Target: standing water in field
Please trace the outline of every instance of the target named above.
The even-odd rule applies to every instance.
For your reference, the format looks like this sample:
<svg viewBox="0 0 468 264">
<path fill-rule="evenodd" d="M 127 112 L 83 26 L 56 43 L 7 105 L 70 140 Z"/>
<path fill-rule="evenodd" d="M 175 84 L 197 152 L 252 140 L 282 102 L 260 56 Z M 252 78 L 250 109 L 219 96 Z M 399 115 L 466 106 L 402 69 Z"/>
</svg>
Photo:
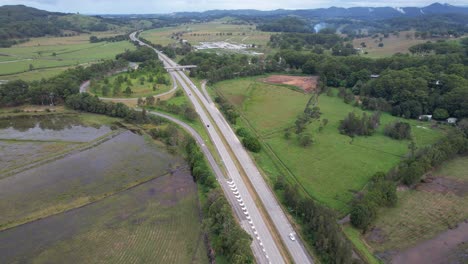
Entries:
<svg viewBox="0 0 468 264">
<path fill-rule="evenodd" d="M 0 119 L 0 139 L 41 140 L 45 141 L 54 140 L 85 142 L 101 136 L 111 131 L 108 126 L 84 126 L 76 116 L 61 116 L 47 115 L 43 116 L 25 116 L 11 117 Z"/>
<path fill-rule="evenodd" d="M 162 259 L 170 263 L 207 263 L 204 245 L 200 220 L 196 186 L 183 158 L 169 153 L 150 138 L 125 130 L 112 131 L 108 126 L 87 127 L 76 118 L 47 116 L 38 118 L 20 117 L 0 120 L 0 227 L 0 263 L 154 263 Z M 29 155 L 44 160 L 44 153 L 81 148 L 18 172 L 2 175 L 2 168 L 15 167 L 31 161 Z M 96 143 L 95 139 L 103 137 L 107 139 Z"/>
</svg>

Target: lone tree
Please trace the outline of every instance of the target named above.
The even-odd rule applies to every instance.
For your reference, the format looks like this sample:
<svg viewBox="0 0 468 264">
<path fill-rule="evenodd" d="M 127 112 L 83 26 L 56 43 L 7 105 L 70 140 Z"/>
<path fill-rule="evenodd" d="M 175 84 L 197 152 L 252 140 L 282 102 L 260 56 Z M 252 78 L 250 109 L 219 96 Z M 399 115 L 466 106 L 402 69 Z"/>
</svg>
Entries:
<svg viewBox="0 0 468 264">
<path fill-rule="evenodd" d="M 397 121 L 387 125 L 384 130 L 384 134 L 392 138 L 400 140 L 403 139 L 411 139 L 411 127 L 409 123 L 398 121 Z"/>
<path fill-rule="evenodd" d="M 129 96 L 133 93 L 130 87 L 128 85 L 127 88 L 126 88 L 124 93 L 128 96 Z"/>
<path fill-rule="evenodd" d="M 155 98 L 152 96 L 148 96 L 146 99 L 146 104 L 150 106 L 153 106 L 155 103 Z"/>
<path fill-rule="evenodd" d="M 312 139 L 312 135 L 309 133 L 303 133 L 301 134 L 300 134 L 299 138 L 299 142 L 301 146 L 306 147 L 311 145 L 313 140 Z"/>
<path fill-rule="evenodd" d="M 371 202 L 366 199 L 362 199 L 364 200 L 358 202 L 357 204 L 353 206 L 350 216 L 350 218 L 352 225 L 360 229 L 362 229 L 364 233 L 365 233 L 370 225 L 376 217 L 376 208 L 375 204 Z"/>
</svg>

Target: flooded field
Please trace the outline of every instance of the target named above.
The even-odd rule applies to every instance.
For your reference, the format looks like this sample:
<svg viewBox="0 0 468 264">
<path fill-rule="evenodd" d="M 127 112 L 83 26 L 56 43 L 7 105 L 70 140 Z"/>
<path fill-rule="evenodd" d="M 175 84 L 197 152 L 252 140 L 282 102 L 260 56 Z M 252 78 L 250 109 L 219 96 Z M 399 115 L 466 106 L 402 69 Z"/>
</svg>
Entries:
<svg viewBox="0 0 468 264">
<path fill-rule="evenodd" d="M 196 186 L 189 172 L 183 158 L 169 153 L 162 147 L 149 138 L 123 129 L 113 130 L 107 125 L 86 126 L 75 116 L 54 116 L 26 117 L 0 119 L 0 231 L 0 263 L 154 263 L 164 259 L 164 263 L 207 263 L 206 250 L 203 243 Z M 21 168 L 1 174 L 10 168 Z M 33 162 L 33 166 L 20 167 Z M 57 156 L 61 151 L 66 154 Z"/>
<path fill-rule="evenodd" d="M 157 263 L 207 263 L 198 216 L 197 193 L 190 174 L 184 170 L 179 170 L 173 174 L 160 177 L 147 183 L 117 194 L 87 206 L 4 231 L 0 235 L 0 253 L 3 263 Z"/>
<path fill-rule="evenodd" d="M 0 180 L 0 221 L 0 225 L 11 221 L 27 218 L 42 211 L 51 211 L 55 208 L 69 204 L 81 199 L 89 199 L 106 193 L 118 191 L 132 183 L 159 176 L 168 172 L 179 160 L 163 152 L 152 144 L 147 142 L 143 137 L 127 131 L 93 148 L 48 163 L 42 166 L 37 167 Z"/>
<path fill-rule="evenodd" d="M 78 145 L 76 143 L 68 142 L 41 142 L 9 140 L 0 140 L 0 178 L 2 178 L 2 171 L 8 171 L 14 168 L 23 166 L 27 164 L 33 163 L 34 161 L 39 160 L 43 157 L 54 155 L 58 152 L 66 151 Z"/>
<path fill-rule="evenodd" d="M 0 139 L 28 140 L 51 141 L 62 141 L 85 142 L 89 141 L 109 133 L 112 130 L 107 126 L 99 126 L 93 127 L 83 125 L 77 117 L 69 116 L 61 116 L 47 115 L 45 116 L 23 116 L 6 118 L 0 119 Z"/>
</svg>

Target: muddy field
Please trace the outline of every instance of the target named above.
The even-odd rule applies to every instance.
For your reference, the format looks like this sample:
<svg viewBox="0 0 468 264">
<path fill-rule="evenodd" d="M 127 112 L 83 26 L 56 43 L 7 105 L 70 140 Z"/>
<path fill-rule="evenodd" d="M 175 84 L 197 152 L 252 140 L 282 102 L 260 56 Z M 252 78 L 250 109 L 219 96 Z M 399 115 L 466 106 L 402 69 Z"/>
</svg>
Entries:
<svg viewBox="0 0 468 264">
<path fill-rule="evenodd" d="M 203 263 L 202 254 L 197 254 L 197 250 L 203 250 L 203 245 L 199 220 L 196 188 L 188 171 L 183 169 L 172 174 L 166 175 L 129 190 L 122 192 L 90 205 L 4 231 L 0 233 L 0 254 L 2 258 L 2 263 L 156 263 L 162 260 L 166 263 Z"/>
<path fill-rule="evenodd" d="M 391 264 L 404 264 L 408 263 L 415 264 L 424 264 L 428 263 L 435 264 L 460 264 L 467 263 L 468 259 L 468 248 L 463 245 L 468 244 L 468 222 L 463 222 L 456 228 L 449 230 L 438 235 L 434 238 L 423 242 L 414 247 L 399 253 L 392 260 Z"/>
<path fill-rule="evenodd" d="M 0 231 L 0 263 L 154 263 L 161 260 L 165 263 L 207 263 L 206 250 L 203 243 L 196 186 L 182 157 L 168 153 L 165 148 L 150 138 L 121 128 L 113 130 L 107 125 L 84 125 L 77 116 L 50 116 L 30 117 L 26 116 L 0 119 Z M 86 122 L 101 124 L 101 116 L 93 116 Z"/>
<path fill-rule="evenodd" d="M 129 131 L 127 131 L 93 148 L 63 158 L 0 180 L 0 221 L 0 225 L 15 220 L 27 218 L 42 211 L 52 211 L 61 206 L 79 201 L 81 199 L 91 199 L 96 196 L 118 190 L 134 182 L 161 175 L 166 173 L 173 167 L 177 165 L 178 160 L 163 152 L 146 142 L 144 138 Z"/>
<path fill-rule="evenodd" d="M 375 227 L 366 234 L 366 241 L 377 251 L 376 255 L 386 263 L 401 264 L 407 263 L 416 264 L 424 264 L 428 263 L 441 264 L 449 263 L 454 264 L 468 263 L 468 171 L 464 166 L 468 157 L 461 157 L 448 162 L 441 168 L 427 174 L 423 181 L 412 189 L 402 188 L 398 189 L 399 201 L 397 208 L 387 209 L 383 215 L 378 218 Z M 453 171 L 452 166 L 457 169 L 455 178 L 449 172 Z"/>
<path fill-rule="evenodd" d="M 262 80 L 264 82 L 272 84 L 280 84 L 289 85 L 297 87 L 301 89 L 305 92 L 307 93 L 311 93 L 313 91 L 317 88 L 318 76 L 299 76 L 279 75 L 272 75 Z"/>
</svg>

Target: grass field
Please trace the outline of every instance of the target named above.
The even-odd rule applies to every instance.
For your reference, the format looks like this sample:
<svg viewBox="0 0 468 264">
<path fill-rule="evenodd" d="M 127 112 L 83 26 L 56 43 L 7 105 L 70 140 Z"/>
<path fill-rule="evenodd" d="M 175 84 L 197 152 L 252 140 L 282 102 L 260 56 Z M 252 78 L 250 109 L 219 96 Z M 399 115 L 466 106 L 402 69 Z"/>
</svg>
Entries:
<svg viewBox="0 0 468 264">
<path fill-rule="evenodd" d="M 367 51 L 369 53 L 364 56 L 374 57 L 376 58 L 390 56 L 397 53 L 409 53 L 409 48 L 414 45 L 427 42 L 428 41 L 434 41 L 439 40 L 431 38 L 423 39 L 414 37 L 414 31 L 401 31 L 397 37 L 393 34 L 390 34 L 388 38 L 384 38 L 382 34 L 379 34 L 379 37 L 375 38 L 370 37 L 362 38 L 358 38 L 353 40 L 353 46 L 356 48 L 361 48 L 361 44 L 362 42 L 366 43 L 366 48 L 363 48 L 363 52 Z M 378 47 L 379 42 L 385 45 L 382 47 Z M 381 36 L 383 41 L 378 40 Z"/>
<path fill-rule="evenodd" d="M 156 81 L 150 82 L 148 81 L 151 76 L 155 76 L 152 74 L 143 73 L 139 74 L 135 74 L 132 79 L 132 74 L 126 73 L 121 73 L 107 78 L 108 82 L 107 86 L 112 87 L 117 78 L 121 76 L 128 79 L 129 83 L 124 83 L 120 84 L 120 92 L 116 94 L 112 92 L 114 91 L 110 87 L 108 94 L 103 94 L 102 87 L 106 85 L 102 80 L 97 83 L 92 83 L 90 89 L 91 92 L 98 95 L 98 96 L 114 98 L 127 97 L 135 98 L 142 97 L 147 97 L 147 96 L 160 94 L 168 91 L 172 88 L 172 84 L 161 84 L 154 82 Z M 125 90 L 128 86 L 131 88 L 132 92 L 130 95 L 125 94 Z M 166 80 L 172 80 L 167 73 L 164 73 Z M 146 78 L 142 85 L 140 81 L 141 77 Z M 157 89 L 153 90 L 153 85 L 156 85 Z"/>
<path fill-rule="evenodd" d="M 461 193 L 455 193 L 451 190 L 447 192 L 440 192 L 436 190 L 430 191 L 418 189 L 414 190 L 405 190 L 399 191 L 399 201 L 396 208 L 382 210 L 375 224 L 375 229 L 382 241 L 377 241 L 371 237 L 367 237 L 368 243 L 377 251 L 382 252 L 388 250 L 401 249 L 414 245 L 418 242 L 428 239 L 443 231 L 453 227 L 464 220 L 468 217 L 468 193 L 468 157 L 461 157 L 447 162 L 440 168 L 431 173 L 434 177 L 443 177 L 454 180 L 454 184 L 461 186 L 465 186 Z"/>
<path fill-rule="evenodd" d="M 22 47 L 45 46 L 67 45 L 82 44 L 88 44 L 90 36 L 95 36 L 99 38 L 116 36 L 117 35 L 125 34 L 124 32 L 116 30 L 116 31 L 95 32 L 87 33 L 82 33 L 78 35 L 66 37 L 58 37 L 50 36 L 34 38 L 31 38 L 30 41 L 22 43 L 15 47 Z"/>
<path fill-rule="evenodd" d="M 254 155 L 261 167 L 271 178 L 275 178 L 280 173 L 287 172 L 289 179 L 298 183 L 314 198 L 343 213 L 348 212 L 353 193 L 362 189 L 374 173 L 380 171 L 387 171 L 392 167 L 399 163 L 400 159 L 408 152 L 409 141 L 396 141 L 383 135 L 383 126 L 397 119 L 389 114 L 381 114 L 381 125 L 377 132 L 371 137 L 357 137 L 352 142 L 348 136 L 342 135 L 338 132 L 339 121 L 343 119 L 348 113 L 353 111 L 360 114 L 363 110 L 344 103 L 341 98 L 320 95 L 318 104 L 322 113 L 321 117 L 329 120 L 328 124 L 320 133 L 318 129 L 319 125 L 317 121 L 308 126 L 307 131 L 313 134 L 314 142 L 309 148 L 300 147 L 294 136 L 288 140 L 284 138 L 284 129 L 293 125 L 297 115 L 302 112 L 310 96 L 281 86 L 272 85 L 261 82 L 252 77 L 221 82 L 215 85 L 215 89 L 240 109 L 243 118 L 239 123 L 254 130 L 264 144 L 265 148 L 260 154 Z M 428 124 L 411 120 L 407 120 L 411 125 L 415 143 L 420 147 L 433 143 L 442 135 L 444 131 L 427 128 Z M 274 167 L 283 167 L 282 172 Z"/>
<path fill-rule="evenodd" d="M 255 29 L 256 25 L 239 25 L 229 24 L 228 19 L 222 19 L 206 23 L 192 24 L 186 24 L 175 27 L 169 27 L 149 30 L 142 33 L 141 36 L 151 41 L 152 43 L 164 45 L 174 43 L 178 40 L 171 38 L 172 33 L 181 32 L 185 32 L 182 38 L 188 40 L 193 45 L 197 45 L 201 42 L 206 42 L 225 41 L 233 43 L 246 44 L 256 44 L 260 49 L 265 48 L 270 38 L 271 33 L 259 31 Z M 225 33 L 225 35 L 215 35 L 218 33 Z M 227 35 L 228 33 L 233 35 Z"/>
<path fill-rule="evenodd" d="M 84 65 L 104 59 L 113 59 L 115 55 L 123 52 L 127 49 L 134 49 L 134 47 L 130 42 L 122 41 L 124 42 L 106 43 L 78 43 L 62 44 L 54 43 L 50 45 L 20 46 L 16 46 L 8 48 L 0 48 L 0 75 L 0 79 L 24 78 L 30 80 L 36 80 L 40 79 L 44 76 L 49 77 L 71 66 Z M 47 71 L 42 72 L 38 69 Z"/>
</svg>

